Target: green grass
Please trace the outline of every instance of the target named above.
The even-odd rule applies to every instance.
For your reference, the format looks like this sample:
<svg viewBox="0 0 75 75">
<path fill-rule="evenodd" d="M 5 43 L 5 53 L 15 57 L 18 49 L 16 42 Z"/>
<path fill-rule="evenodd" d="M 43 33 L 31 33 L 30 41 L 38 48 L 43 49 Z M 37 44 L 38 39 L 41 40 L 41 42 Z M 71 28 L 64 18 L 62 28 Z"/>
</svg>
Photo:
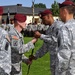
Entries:
<svg viewBox="0 0 75 75">
<path fill-rule="evenodd" d="M 50 75 L 50 57 L 48 52 L 47 54 L 43 56 L 43 57 L 33 61 L 33 62 L 30 68 L 29 75 Z M 42 40 L 38 39 L 37 43 L 35 45 L 34 54 L 36 51 L 37 50 L 42 46 L 43 42 Z M 22 63 L 22 71 L 23 75 L 26 75 L 27 74 L 28 66 L 26 64 Z M 24 41 L 25 43 L 29 42 L 32 38 L 26 37 L 25 36 Z M 25 55 L 28 57 L 31 53 L 31 49 L 30 51 L 25 53 Z"/>
</svg>

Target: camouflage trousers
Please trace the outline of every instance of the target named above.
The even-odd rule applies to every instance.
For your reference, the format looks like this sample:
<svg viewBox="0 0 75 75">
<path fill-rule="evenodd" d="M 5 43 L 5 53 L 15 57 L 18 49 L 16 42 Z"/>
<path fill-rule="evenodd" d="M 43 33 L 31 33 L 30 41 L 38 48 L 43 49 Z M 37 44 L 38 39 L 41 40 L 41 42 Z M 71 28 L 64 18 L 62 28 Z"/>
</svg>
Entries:
<svg viewBox="0 0 75 75">
<path fill-rule="evenodd" d="M 22 72 L 21 72 L 17 74 L 16 73 L 12 74 L 14 73 L 10 73 L 10 75 L 22 75 Z"/>
<path fill-rule="evenodd" d="M 10 74 L 11 75 L 22 75 L 22 71 L 18 71 L 13 67 L 15 66 L 12 66 L 12 70 Z"/>
<path fill-rule="evenodd" d="M 10 75 L 6 73 L 5 72 L 1 67 L 0 70 L 0 75 Z"/>
<path fill-rule="evenodd" d="M 51 69 L 51 75 L 55 75 L 55 65 L 51 65 L 50 71 Z"/>
<path fill-rule="evenodd" d="M 56 59 L 57 55 L 55 54 L 51 54 L 50 57 L 50 63 L 51 75 L 55 75 L 56 65 Z"/>
</svg>

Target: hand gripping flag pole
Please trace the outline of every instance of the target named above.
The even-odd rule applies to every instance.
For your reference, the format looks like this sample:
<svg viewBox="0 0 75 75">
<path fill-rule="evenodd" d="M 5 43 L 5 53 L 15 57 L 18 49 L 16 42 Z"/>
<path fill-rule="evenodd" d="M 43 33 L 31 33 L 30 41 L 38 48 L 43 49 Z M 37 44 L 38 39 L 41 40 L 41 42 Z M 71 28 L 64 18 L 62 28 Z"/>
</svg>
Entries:
<svg viewBox="0 0 75 75">
<path fill-rule="evenodd" d="M 28 67 L 27 75 L 29 74 L 31 64 L 29 64 Z M 32 49 L 31 55 L 33 55 L 34 51 L 34 49 Z"/>
</svg>

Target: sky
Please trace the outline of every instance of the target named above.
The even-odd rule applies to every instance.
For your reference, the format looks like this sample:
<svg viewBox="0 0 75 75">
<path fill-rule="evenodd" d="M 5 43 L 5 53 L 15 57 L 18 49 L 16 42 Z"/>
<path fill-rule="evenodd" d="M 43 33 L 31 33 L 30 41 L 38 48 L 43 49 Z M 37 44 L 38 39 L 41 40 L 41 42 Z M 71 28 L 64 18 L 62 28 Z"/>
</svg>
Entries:
<svg viewBox="0 0 75 75">
<path fill-rule="evenodd" d="M 50 8 L 51 6 L 54 2 L 54 0 L 0 0 L 0 6 L 13 5 L 22 4 L 22 6 L 29 7 L 33 6 L 32 5 L 32 1 L 36 1 L 33 3 L 38 4 L 36 3 L 41 3 L 45 4 L 47 8 Z M 55 0 L 59 3 L 61 3 L 66 0 Z"/>
</svg>

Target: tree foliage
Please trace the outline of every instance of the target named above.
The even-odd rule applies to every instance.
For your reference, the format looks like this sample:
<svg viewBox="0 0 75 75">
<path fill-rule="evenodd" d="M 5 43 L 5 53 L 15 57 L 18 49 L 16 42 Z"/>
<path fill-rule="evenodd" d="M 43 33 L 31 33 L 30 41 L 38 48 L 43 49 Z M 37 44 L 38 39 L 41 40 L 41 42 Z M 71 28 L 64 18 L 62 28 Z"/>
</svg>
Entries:
<svg viewBox="0 0 75 75">
<path fill-rule="evenodd" d="M 34 7 L 37 8 L 46 8 L 46 5 L 42 3 L 38 3 L 40 4 L 34 4 Z"/>
<path fill-rule="evenodd" d="M 54 16 L 58 16 L 59 14 L 59 6 L 57 2 L 55 0 L 54 2 L 51 6 L 51 10 L 52 10 Z"/>
</svg>

